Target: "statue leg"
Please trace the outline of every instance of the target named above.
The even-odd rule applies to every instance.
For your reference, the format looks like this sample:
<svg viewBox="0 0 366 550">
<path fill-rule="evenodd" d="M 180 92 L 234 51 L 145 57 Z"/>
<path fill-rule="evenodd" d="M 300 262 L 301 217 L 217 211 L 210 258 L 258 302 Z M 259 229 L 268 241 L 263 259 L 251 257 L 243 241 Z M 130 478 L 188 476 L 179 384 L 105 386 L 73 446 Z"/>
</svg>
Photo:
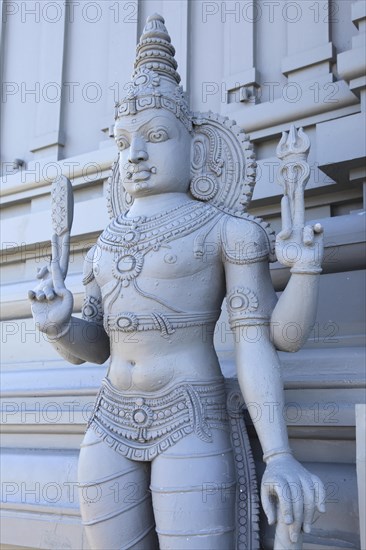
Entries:
<svg viewBox="0 0 366 550">
<path fill-rule="evenodd" d="M 236 482 L 232 449 L 229 433 L 222 430 L 212 429 L 213 442 L 202 441 L 194 434 L 188 435 L 153 460 L 151 474 L 151 488 L 157 533 L 159 538 L 160 550 L 213 550 L 234 549 L 235 513 L 235 498 Z"/>
<path fill-rule="evenodd" d="M 157 547 L 157 539 L 155 531 L 155 525 L 149 489 L 150 473 L 150 463 L 132 461 L 120 455 L 96 436 L 93 430 L 89 429 L 86 434 L 81 447 L 78 470 L 79 492 L 79 499 L 83 523 L 89 544 L 92 550 L 152 550 Z"/>
</svg>

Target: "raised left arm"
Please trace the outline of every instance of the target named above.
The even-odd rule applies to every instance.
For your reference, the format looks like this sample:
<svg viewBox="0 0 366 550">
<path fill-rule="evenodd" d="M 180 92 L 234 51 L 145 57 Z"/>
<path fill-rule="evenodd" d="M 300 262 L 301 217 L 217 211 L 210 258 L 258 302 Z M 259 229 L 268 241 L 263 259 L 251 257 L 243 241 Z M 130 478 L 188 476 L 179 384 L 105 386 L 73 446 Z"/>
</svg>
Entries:
<svg viewBox="0 0 366 550">
<path fill-rule="evenodd" d="M 310 168 L 306 160 L 311 143 L 301 128 L 298 133 L 293 125 L 288 134 L 284 133 L 277 149 L 277 154 L 282 161 L 278 174 L 278 178 L 284 189 L 284 195 L 281 202 L 282 230 L 276 237 L 276 253 L 278 261 L 283 265 L 291 268 L 291 278 L 280 298 L 271 316 L 272 338 L 276 348 L 283 351 L 292 352 L 298 351 L 306 341 L 315 321 L 318 296 L 319 278 L 323 256 L 323 227 L 318 223 L 313 226 L 305 225 L 304 218 L 304 190 L 310 174 Z"/>
<path fill-rule="evenodd" d="M 291 268 L 291 277 L 285 289 L 281 295 L 271 316 L 272 338 L 274 344 L 279 351 L 296 352 L 304 345 L 313 327 L 315 321 L 317 308 L 319 283 L 323 253 L 323 238 L 321 225 L 316 223 L 314 227 L 308 226 L 299 229 L 293 228 L 289 237 L 282 231 L 277 235 L 276 244 L 276 252 L 278 260 L 284 265 Z M 286 218 L 283 211 L 289 207 L 286 195 L 282 200 L 282 219 Z"/>
</svg>

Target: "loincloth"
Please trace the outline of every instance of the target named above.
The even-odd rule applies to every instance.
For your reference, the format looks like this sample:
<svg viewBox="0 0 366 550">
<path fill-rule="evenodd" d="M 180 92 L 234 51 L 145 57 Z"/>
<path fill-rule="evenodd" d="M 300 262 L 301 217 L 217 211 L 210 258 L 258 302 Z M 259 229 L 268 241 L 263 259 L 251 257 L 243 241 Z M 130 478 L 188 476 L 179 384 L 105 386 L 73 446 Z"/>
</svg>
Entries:
<svg viewBox="0 0 366 550">
<path fill-rule="evenodd" d="M 104 379 L 101 386 L 89 424 L 96 434 L 118 453 L 130 459 L 140 461 L 149 461 L 187 435 L 194 432 L 202 441 L 212 442 L 211 428 L 229 430 L 226 408 L 226 395 L 224 383 L 222 379 L 205 383 L 189 382 L 155 392 L 124 393 L 114 388 L 108 380 Z"/>
</svg>

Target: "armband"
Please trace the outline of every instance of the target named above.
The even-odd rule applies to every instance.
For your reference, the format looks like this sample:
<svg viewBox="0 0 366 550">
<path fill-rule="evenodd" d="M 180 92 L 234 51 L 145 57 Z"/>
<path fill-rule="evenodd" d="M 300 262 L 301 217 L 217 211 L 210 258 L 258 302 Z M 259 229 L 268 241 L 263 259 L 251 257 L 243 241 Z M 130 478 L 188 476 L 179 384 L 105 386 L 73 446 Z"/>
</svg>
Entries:
<svg viewBox="0 0 366 550">
<path fill-rule="evenodd" d="M 304 274 L 312 275 L 315 274 L 319 274 L 323 271 L 321 267 L 308 268 L 296 267 L 292 267 L 290 271 L 291 273 Z"/>
<path fill-rule="evenodd" d="M 229 321 L 231 329 L 241 326 L 259 324 L 269 324 L 269 320 L 268 316 L 262 314 L 258 310 L 259 305 L 257 296 L 253 291 L 247 288 L 239 287 L 235 287 L 228 295 L 226 299 Z"/>
<path fill-rule="evenodd" d="M 223 260 L 226 262 L 241 265 L 249 264 L 261 261 L 268 261 L 269 255 L 269 247 L 267 237 L 263 228 L 252 221 L 245 219 L 228 217 L 222 222 L 220 239 L 221 237 Z"/>
<path fill-rule="evenodd" d="M 92 296 L 86 296 L 82 308 L 82 318 L 89 322 L 93 322 L 101 324 L 103 320 L 103 312 L 101 300 Z"/>
</svg>

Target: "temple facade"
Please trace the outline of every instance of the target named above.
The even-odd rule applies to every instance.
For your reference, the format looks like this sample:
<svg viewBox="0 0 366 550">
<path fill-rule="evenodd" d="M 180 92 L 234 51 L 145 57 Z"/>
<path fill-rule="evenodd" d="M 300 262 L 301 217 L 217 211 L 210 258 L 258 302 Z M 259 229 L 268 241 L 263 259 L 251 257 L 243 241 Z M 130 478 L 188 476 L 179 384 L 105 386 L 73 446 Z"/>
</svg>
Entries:
<svg viewBox="0 0 366 550">
<path fill-rule="evenodd" d="M 74 293 L 74 314 L 79 315 L 83 301 L 82 268 L 86 254 L 109 221 L 105 191 L 117 149 L 113 138 L 114 104 L 125 95 L 124 84 L 129 80 L 136 44 L 148 16 L 156 11 L 163 15 L 176 50 L 179 71 L 193 111 L 211 111 L 234 120 L 249 135 L 257 157 L 257 180 L 249 213 L 264 218 L 279 232 L 281 189 L 275 177 L 280 164 L 275 152 L 282 133 L 293 125 L 303 128 L 310 140 L 310 178 L 305 194 L 306 218 L 324 225 L 326 250 L 321 279 L 317 320 L 306 346 L 296 354 L 280 353 L 286 397 L 285 416 L 294 455 L 325 482 L 327 513 L 316 518 L 312 533 L 304 536 L 304 550 L 358 549 L 366 546 L 365 532 L 359 521 L 365 514 L 365 370 L 364 355 L 365 309 L 365 217 L 366 3 L 362 0 L 267 1 L 139 0 L 74 1 L 3 0 L 0 49 L 2 91 L 1 114 L 1 299 L 2 495 L 0 549 L 88 549 L 80 520 L 76 476 L 79 447 L 106 365 L 72 365 L 60 358 L 41 333 L 35 329 L 27 294 L 34 285 L 36 270 L 49 260 L 51 235 L 50 196 L 52 180 L 62 174 L 71 179 L 75 200 L 75 219 L 72 234 L 68 288 Z M 235 378 L 233 338 L 224 309 L 215 329 L 215 344 L 225 376 Z M 274 262 L 270 267 L 275 290 L 280 293 L 289 279 L 289 270 Z M 252 423 L 247 423 L 259 480 L 263 471 L 262 454 Z M 273 547 L 273 530 L 261 518 L 260 543 L 265 550 Z M 298 338 L 296 323 L 286 327 L 286 339 Z M 271 414 L 277 404 L 267 403 L 265 414 Z M 89 487 L 91 500 L 101 497 Z"/>
</svg>

